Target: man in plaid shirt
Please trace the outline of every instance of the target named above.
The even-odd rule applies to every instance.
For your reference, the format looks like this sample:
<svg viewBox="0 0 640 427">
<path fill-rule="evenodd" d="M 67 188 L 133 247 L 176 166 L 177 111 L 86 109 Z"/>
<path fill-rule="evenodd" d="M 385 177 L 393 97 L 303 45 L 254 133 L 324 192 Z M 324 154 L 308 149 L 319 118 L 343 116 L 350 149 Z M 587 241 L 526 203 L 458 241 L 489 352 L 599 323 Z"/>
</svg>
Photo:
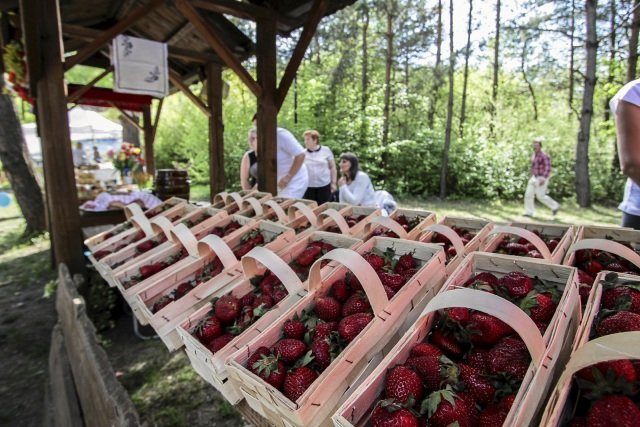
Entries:
<svg viewBox="0 0 640 427">
<path fill-rule="evenodd" d="M 554 216 L 561 206 L 546 194 L 548 186 L 551 169 L 551 161 L 549 156 L 541 150 L 542 144 L 541 139 L 536 139 L 533 144 L 534 154 L 532 155 L 530 176 L 524 198 L 525 212 L 524 216 L 533 217 L 535 208 L 534 201 L 534 195 L 541 202 L 551 209 Z"/>
</svg>

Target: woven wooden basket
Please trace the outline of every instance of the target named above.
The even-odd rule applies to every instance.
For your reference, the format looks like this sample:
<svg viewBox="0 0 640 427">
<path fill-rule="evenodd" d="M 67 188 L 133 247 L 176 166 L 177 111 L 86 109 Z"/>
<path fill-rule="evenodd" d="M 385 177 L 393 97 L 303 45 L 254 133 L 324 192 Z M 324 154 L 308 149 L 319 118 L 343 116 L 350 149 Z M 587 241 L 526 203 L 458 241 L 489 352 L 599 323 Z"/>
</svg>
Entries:
<svg viewBox="0 0 640 427">
<path fill-rule="evenodd" d="M 561 264 L 568 249 L 572 244 L 576 234 L 576 230 L 574 226 L 534 223 L 520 223 L 514 222 L 507 226 L 495 226 L 488 234 L 480 250 L 487 252 L 495 252 L 500 244 L 508 234 L 524 238 L 533 244 L 540 253 L 545 261 L 555 264 Z M 532 232 L 536 231 L 545 236 L 555 237 L 559 242 L 555 249 L 551 252 L 542 239 Z"/>
<path fill-rule="evenodd" d="M 597 249 L 615 254 L 624 258 L 640 268 L 640 259 L 637 252 L 620 243 L 629 244 L 636 249 L 640 243 L 640 231 L 626 228 L 612 227 L 581 226 L 577 231 L 574 244 L 568 249 L 564 259 L 563 264 L 573 266 L 575 262 L 575 251 L 585 249 Z"/>
<path fill-rule="evenodd" d="M 375 231 L 380 229 L 392 231 L 397 234 L 399 238 L 410 240 L 419 240 L 420 235 L 424 232 L 425 228 L 436 223 L 436 214 L 432 212 L 427 211 L 398 208 L 388 217 L 382 216 L 374 217 L 371 221 L 365 225 L 362 235 L 363 240 L 367 240 L 373 236 Z M 395 220 L 400 216 L 404 216 L 411 220 L 419 219 L 419 223 L 410 230 L 406 230 Z"/>
<path fill-rule="evenodd" d="M 347 204 L 326 203 L 314 208 L 302 202 L 296 202 L 288 208 L 288 221 L 286 224 L 288 227 L 293 228 L 298 236 L 302 237 L 307 234 L 318 230 L 318 215 L 328 209 L 333 209 L 338 211 L 338 212 L 349 207 Z"/>
<path fill-rule="evenodd" d="M 330 424 L 330 417 L 335 409 L 378 363 L 401 335 L 400 329 L 407 315 L 413 310 L 419 309 L 413 304 L 425 299 L 426 294 L 435 295 L 444 281 L 444 253 L 439 247 L 416 242 L 380 237 L 375 237 L 364 243 L 355 251 L 337 249 L 326 254 L 312 266 L 309 282 L 309 294 L 290 309 L 252 341 L 231 357 L 228 362 L 230 376 L 252 408 L 276 426 L 314 426 Z M 353 272 L 363 286 L 373 310 L 375 317 L 316 380 L 296 402 L 289 401 L 281 392 L 265 382 L 245 368 L 248 357 L 260 346 L 272 346 L 281 336 L 281 329 L 285 321 L 313 305 L 316 297 L 326 294 L 334 282 L 344 277 L 348 270 Z M 374 248 L 383 251 L 389 247 L 394 247 L 398 254 L 414 251 L 414 256 L 422 262 L 421 268 L 392 299 L 388 300 L 376 272 L 360 255 Z M 331 275 L 321 279 L 318 268 L 324 259 L 340 263 Z"/>
<path fill-rule="evenodd" d="M 490 314 L 511 325 L 526 344 L 532 357 L 532 362 L 521 385 L 512 408 L 504 425 L 513 426 L 534 425 L 533 420 L 553 379 L 554 373 L 568 356 L 570 343 L 579 322 L 579 308 L 573 269 L 549 264 L 538 260 L 526 261 L 518 257 L 478 253 L 472 253 L 463 262 L 453 276 L 449 278 L 438 295 L 430 301 L 413 327 L 405 334 L 394 348 L 367 379 L 335 413 L 333 417 L 334 425 L 342 427 L 366 425 L 373 406 L 382 392 L 387 369 L 402 363 L 408 358 L 410 350 L 418 343 L 425 341 L 432 327 L 435 311 L 451 307 L 466 307 Z M 529 275 L 537 275 L 566 289 L 553 320 L 542 337 L 531 319 L 515 305 L 508 301 L 487 292 L 459 287 L 470 277 L 482 271 L 503 274 L 512 271 L 521 271 Z"/>
<path fill-rule="evenodd" d="M 333 226 L 337 226 L 342 234 L 360 237 L 364 235 L 366 225 L 371 222 L 374 218 L 381 216 L 381 210 L 377 208 L 360 206 L 349 206 L 339 211 L 332 208 L 326 209 L 318 215 L 318 223 L 317 228 L 324 231 Z M 351 227 L 346 222 L 345 217 L 350 216 L 359 216 L 364 215 L 367 216 Z"/>
</svg>

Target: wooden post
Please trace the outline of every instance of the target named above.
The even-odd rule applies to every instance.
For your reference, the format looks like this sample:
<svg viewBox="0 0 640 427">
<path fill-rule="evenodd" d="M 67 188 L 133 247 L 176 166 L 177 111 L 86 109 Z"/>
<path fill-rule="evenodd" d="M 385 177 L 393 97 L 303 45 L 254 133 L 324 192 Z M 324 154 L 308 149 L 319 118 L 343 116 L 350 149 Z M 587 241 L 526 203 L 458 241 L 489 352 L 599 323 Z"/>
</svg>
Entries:
<svg viewBox="0 0 640 427">
<path fill-rule="evenodd" d="M 155 173 L 154 150 L 154 140 L 155 134 L 151 116 L 151 106 L 143 107 L 143 113 L 144 151 L 146 168 L 146 172 L 154 178 Z"/>
<path fill-rule="evenodd" d="M 78 199 L 76 190 L 69 127 L 66 104 L 66 95 L 63 81 L 64 73 L 62 60 L 59 5 L 57 0 L 43 2 L 30 0 L 20 0 L 21 15 L 36 16 L 37 27 L 26 26 L 22 29 L 26 33 L 35 32 L 39 35 L 35 40 L 36 46 L 27 46 L 39 54 L 42 72 L 36 84 L 37 90 L 37 111 L 39 131 L 42 143 L 44 170 L 47 192 L 46 196 L 50 217 L 50 230 L 52 241 L 52 247 L 56 263 L 65 263 L 73 273 L 84 273 L 84 261 Z"/>
<path fill-rule="evenodd" d="M 258 97 L 257 119 L 258 155 L 258 182 L 259 190 L 277 194 L 277 118 L 278 110 L 276 104 L 276 22 L 272 20 L 258 20 L 257 25 L 257 77 L 261 91 Z"/>
<path fill-rule="evenodd" d="M 209 117 L 209 165 L 210 187 L 210 198 L 213 203 L 213 196 L 218 193 L 225 190 L 226 183 L 224 165 L 224 138 L 223 134 L 224 128 L 222 110 L 222 91 L 223 87 L 222 72 L 222 67 L 218 64 L 210 62 L 207 66 L 207 91 L 208 107 L 210 112 Z"/>
</svg>

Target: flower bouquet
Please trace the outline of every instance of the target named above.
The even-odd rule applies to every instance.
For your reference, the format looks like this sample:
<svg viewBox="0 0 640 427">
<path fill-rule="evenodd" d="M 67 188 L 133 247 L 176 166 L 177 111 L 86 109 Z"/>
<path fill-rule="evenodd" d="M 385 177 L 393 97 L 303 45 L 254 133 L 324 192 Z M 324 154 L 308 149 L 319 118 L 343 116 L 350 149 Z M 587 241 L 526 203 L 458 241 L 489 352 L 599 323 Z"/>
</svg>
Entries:
<svg viewBox="0 0 640 427">
<path fill-rule="evenodd" d="M 121 150 L 117 153 L 109 152 L 108 155 L 110 157 L 115 168 L 119 171 L 124 183 L 128 184 L 132 183 L 132 175 L 138 172 L 143 172 L 144 160 L 141 155 L 141 149 L 130 143 L 125 142 L 121 146 Z"/>
</svg>

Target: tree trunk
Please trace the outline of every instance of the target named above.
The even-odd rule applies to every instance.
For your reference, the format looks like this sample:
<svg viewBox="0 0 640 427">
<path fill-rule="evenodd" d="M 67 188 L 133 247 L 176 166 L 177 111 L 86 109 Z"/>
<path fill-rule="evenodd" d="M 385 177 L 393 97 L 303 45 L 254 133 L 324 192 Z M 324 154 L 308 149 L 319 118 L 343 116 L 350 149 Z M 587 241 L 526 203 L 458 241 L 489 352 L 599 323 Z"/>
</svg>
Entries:
<svg viewBox="0 0 640 427">
<path fill-rule="evenodd" d="M 575 79 L 574 75 L 575 67 L 574 60 L 575 62 L 575 0 L 571 0 L 571 5 L 570 32 L 570 47 L 569 70 L 569 82 L 568 105 L 571 111 L 575 111 L 573 106 L 574 88 Z"/>
<path fill-rule="evenodd" d="M 532 83 L 529 80 L 526 71 L 526 67 L 527 51 L 529 39 L 528 37 L 524 37 L 521 59 L 521 71 L 524 80 L 527 85 L 529 91 L 532 99 L 532 105 L 534 113 L 534 121 L 538 121 L 538 112 L 537 101 Z"/>
<path fill-rule="evenodd" d="M 370 16 L 369 15 L 369 9 L 365 0 L 362 4 L 363 15 L 362 38 L 362 59 L 361 82 L 361 111 L 364 115 L 368 102 L 368 87 L 369 83 L 368 70 L 368 32 Z"/>
<path fill-rule="evenodd" d="M 636 74 L 638 55 L 638 38 L 640 27 L 640 0 L 635 0 L 633 4 L 634 8 L 633 17 L 629 39 L 629 54 L 627 64 L 626 81 L 628 82 L 636 79 Z"/>
<path fill-rule="evenodd" d="M 578 204 L 582 207 L 589 207 L 591 204 L 591 197 L 589 175 L 589 153 L 588 153 L 590 134 L 590 130 L 593 113 L 593 102 L 596 79 L 596 71 L 597 51 L 598 43 L 596 29 L 596 20 L 597 0 L 586 0 L 585 12 L 586 16 L 586 61 L 585 82 L 578 137 L 577 143 L 575 172 L 576 174 L 576 191 Z"/>
<path fill-rule="evenodd" d="M 616 0 L 610 0 L 610 6 L 609 51 L 609 57 L 607 71 L 607 82 L 609 86 L 613 85 L 614 79 L 614 70 L 616 46 L 616 12 L 617 14 Z M 609 104 L 611 97 L 606 95 L 604 102 L 603 108 L 604 114 L 604 120 L 607 121 L 610 119 L 610 111 Z"/>
<path fill-rule="evenodd" d="M 442 199 L 446 198 L 447 193 L 448 160 L 451 141 L 453 112 L 454 79 L 455 55 L 453 37 L 453 0 L 449 0 L 449 17 L 450 25 L 449 36 L 450 51 L 448 77 L 449 77 L 449 88 L 447 106 L 447 117 L 445 135 L 445 141 L 444 145 L 440 181 L 440 198 Z"/>
<path fill-rule="evenodd" d="M 0 55 L 0 118 L 0 161 L 11 185 L 17 202 L 26 221 L 25 235 L 38 234 L 46 230 L 46 220 L 43 194 L 35 176 L 34 167 L 23 136 L 21 125 L 19 120 L 10 95 L 4 93 L 4 64 Z M 3 45 L 1 36 L 0 38 L 0 46 Z"/>
<path fill-rule="evenodd" d="M 498 83 L 499 69 L 499 60 L 500 38 L 500 24 L 501 4 L 501 0 L 497 0 L 496 5 L 495 35 L 493 70 L 492 95 L 490 109 L 491 118 L 490 121 L 490 134 L 493 139 L 495 136 L 495 130 L 497 110 Z"/>
<path fill-rule="evenodd" d="M 462 94 L 460 114 L 459 131 L 459 136 L 463 138 L 464 130 L 464 124 L 466 116 L 466 101 L 468 84 L 469 64 L 471 42 L 472 24 L 473 0 L 469 0 L 468 24 L 467 29 L 467 39 L 465 51 L 465 58 L 463 82 L 463 90 Z"/>
<path fill-rule="evenodd" d="M 387 30 L 385 36 L 387 43 L 387 47 L 385 65 L 384 101 L 383 110 L 383 127 L 382 144 L 384 148 L 388 145 L 389 135 L 390 110 L 391 104 L 392 71 L 394 60 L 394 21 L 396 10 L 395 0 L 387 0 L 386 5 Z M 386 155 L 383 154 L 383 167 L 386 167 Z"/>
<path fill-rule="evenodd" d="M 439 98 L 439 92 L 442 85 L 443 75 L 442 77 L 441 63 L 442 33 L 442 0 L 438 0 L 437 12 L 438 16 L 437 20 L 436 41 L 436 60 L 434 70 L 434 81 L 430 92 L 431 100 L 428 112 L 428 126 L 432 129 L 434 125 L 435 113 Z"/>
</svg>

